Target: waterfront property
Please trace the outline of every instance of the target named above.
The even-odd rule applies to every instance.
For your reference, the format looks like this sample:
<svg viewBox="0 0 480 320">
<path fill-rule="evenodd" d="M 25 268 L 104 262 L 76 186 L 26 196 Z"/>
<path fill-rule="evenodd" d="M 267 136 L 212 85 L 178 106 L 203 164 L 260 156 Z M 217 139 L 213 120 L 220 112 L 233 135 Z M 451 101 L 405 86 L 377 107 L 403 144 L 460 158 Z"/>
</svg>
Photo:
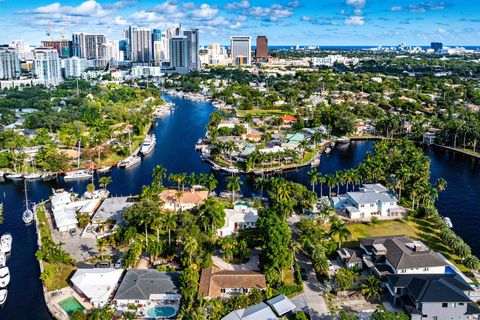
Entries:
<svg viewBox="0 0 480 320">
<path fill-rule="evenodd" d="M 209 192 L 205 190 L 196 190 L 192 188 L 191 190 L 180 191 L 175 189 L 169 189 L 163 190 L 160 194 L 160 198 L 164 203 L 164 209 L 172 211 L 185 210 L 189 210 L 201 204 L 208 198 Z"/>
<path fill-rule="evenodd" d="M 128 208 L 138 201 L 138 198 L 128 197 L 111 197 L 105 199 L 100 206 L 93 216 L 91 221 L 94 226 L 98 226 L 103 224 L 109 221 L 115 221 L 115 224 L 122 224 L 123 222 L 122 213 Z"/>
<path fill-rule="evenodd" d="M 364 184 L 359 191 L 348 192 L 331 198 L 331 203 L 334 208 L 345 214 L 352 220 L 369 220 L 374 216 L 383 219 L 401 218 L 404 216 L 405 212 L 404 208 L 398 205 L 398 200 L 392 192 L 380 184 Z"/>
<path fill-rule="evenodd" d="M 455 274 L 442 274 L 420 275 L 417 274 L 413 275 L 392 275 L 387 277 L 386 287 L 391 303 L 396 307 L 402 307 L 410 316 L 412 320 L 418 320 L 427 319 L 431 320 L 446 319 L 468 319 L 476 315 L 480 314 L 480 310 L 476 303 L 471 300 L 466 293 L 473 291 L 472 287 L 460 276 Z"/>
<path fill-rule="evenodd" d="M 239 230 L 247 228 L 255 228 L 258 217 L 258 209 L 251 207 L 248 203 L 240 202 L 236 202 L 233 208 L 225 208 L 225 223 L 223 227 L 217 230 L 217 233 L 219 237 L 229 236 L 235 233 Z"/>
<path fill-rule="evenodd" d="M 214 266 L 203 269 L 201 273 L 200 283 L 198 295 L 209 298 L 227 298 L 233 296 L 244 294 L 247 294 L 254 288 L 262 290 L 266 289 L 266 283 L 265 276 L 260 273 L 248 270 L 221 270 Z"/>
<path fill-rule="evenodd" d="M 98 308 L 104 307 L 110 300 L 119 283 L 119 281 L 123 273 L 123 269 L 104 269 L 94 268 L 92 269 L 78 269 L 70 280 L 75 290 L 81 295 L 87 298 L 92 306 Z"/>
<path fill-rule="evenodd" d="M 180 285 L 179 272 L 161 272 L 154 269 L 129 269 L 126 273 L 113 299 L 116 306 L 117 310 L 124 311 L 129 310 L 130 306 L 135 306 L 138 317 L 174 316 L 178 311 L 180 306 L 181 294 L 179 289 Z"/>
</svg>

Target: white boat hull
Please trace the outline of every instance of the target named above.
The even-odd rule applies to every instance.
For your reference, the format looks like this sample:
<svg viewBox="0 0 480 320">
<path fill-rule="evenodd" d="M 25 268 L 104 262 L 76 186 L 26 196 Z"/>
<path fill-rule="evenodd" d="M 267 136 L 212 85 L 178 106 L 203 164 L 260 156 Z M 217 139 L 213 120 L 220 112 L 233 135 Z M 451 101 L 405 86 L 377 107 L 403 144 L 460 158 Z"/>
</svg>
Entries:
<svg viewBox="0 0 480 320">
<path fill-rule="evenodd" d="M 76 171 L 68 173 L 64 176 L 64 180 L 66 181 L 71 180 L 86 179 L 90 179 L 94 176 L 92 174 L 86 171 L 82 170 L 78 171 Z"/>
<path fill-rule="evenodd" d="M 6 288 L 9 285 L 10 281 L 10 276 L 8 267 L 4 267 L 0 269 L 0 289 Z"/>
<path fill-rule="evenodd" d="M 6 289 L 2 289 L 1 291 L 0 289 L 0 305 L 6 304 L 5 303 L 7 298 L 8 292 Z"/>
</svg>

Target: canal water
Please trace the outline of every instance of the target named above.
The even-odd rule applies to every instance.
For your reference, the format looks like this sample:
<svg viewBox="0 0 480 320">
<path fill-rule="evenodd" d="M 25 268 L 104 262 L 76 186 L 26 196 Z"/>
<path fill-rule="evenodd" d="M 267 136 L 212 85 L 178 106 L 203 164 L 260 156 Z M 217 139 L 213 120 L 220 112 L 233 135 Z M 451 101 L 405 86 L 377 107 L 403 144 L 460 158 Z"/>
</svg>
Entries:
<svg viewBox="0 0 480 320">
<path fill-rule="evenodd" d="M 156 121 L 156 125 L 153 129 L 157 139 L 156 149 L 138 165 L 129 169 L 114 168 L 110 174 L 113 181 L 108 188 L 113 195 L 122 195 L 139 194 L 142 185 L 151 183 L 152 169 L 159 163 L 170 173 L 184 172 L 188 173 L 213 172 L 219 181 L 217 191 L 225 190 L 225 174 L 212 171 L 210 166 L 200 159 L 200 154 L 194 151 L 194 145 L 199 138 L 203 137 L 210 113 L 214 111 L 214 107 L 208 102 L 193 102 L 179 98 L 165 97 L 178 106 L 170 116 Z M 0 234 L 10 232 L 13 236 L 13 244 L 12 253 L 8 260 L 11 276 L 7 302 L 0 311 L 0 320 L 39 320 L 50 319 L 44 302 L 41 283 L 39 279 L 39 268 L 34 256 L 36 249 L 36 236 L 34 226 L 26 227 L 22 224 L 21 215 L 24 209 L 23 182 L 4 181 L 0 185 L 0 201 L 4 203 L 4 222 L 0 226 Z M 480 238 L 476 236 L 476 229 L 480 222 L 478 208 L 480 208 L 480 164 L 469 158 L 441 150 L 430 150 L 425 150 L 432 160 L 432 180 L 443 176 L 448 182 L 447 190 L 441 193 L 438 205 L 440 213 L 451 218 L 457 233 L 469 243 L 476 254 L 480 255 Z M 373 149 L 373 141 L 355 142 L 338 146 L 328 155 L 323 155 L 319 169 L 323 174 L 334 172 L 341 169 L 354 167 L 364 159 L 365 153 Z M 80 193 L 84 192 L 89 181 L 64 182 L 61 177 L 55 181 L 46 182 L 38 181 L 28 183 L 29 199 L 36 202 L 46 199 L 50 196 L 53 188 L 63 188 Z M 310 167 L 284 173 L 285 178 L 308 184 L 307 173 Z M 253 178 L 242 176 L 244 195 L 250 195 L 253 189 Z M 328 193 L 325 186 L 324 194 Z"/>
</svg>

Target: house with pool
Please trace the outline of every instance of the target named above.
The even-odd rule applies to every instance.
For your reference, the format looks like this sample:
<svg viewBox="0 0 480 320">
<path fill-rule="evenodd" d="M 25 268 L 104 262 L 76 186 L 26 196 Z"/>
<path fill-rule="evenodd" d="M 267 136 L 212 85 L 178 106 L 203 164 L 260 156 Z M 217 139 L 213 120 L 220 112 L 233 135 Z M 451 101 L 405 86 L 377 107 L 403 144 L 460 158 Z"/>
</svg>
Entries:
<svg viewBox="0 0 480 320">
<path fill-rule="evenodd" d="M 179 312 L 181 298 L 179 272 L 161 272 L 154 269 L 131 269 L 126 272 L 113 299 L 113 304 L 118 311 L 136 311 L 139 318 L 170 318 L 175 316 Z"/>
<path fill-rule="evenodd" d="M 238 230 L 252 228 L 256 228 L 256 223 L 258 219 L 258 210 L 250 205 L 250 203 L 246 202 L 236 202 L 233 208 L 227 208 L 224 210 L 225 214 L 225 222 L 223 227 L 217 230 L 217 235 L 221 237 L 229 236 L 236 233 Z"/>
<path fill-rule="evenodd" d="M 405 209 L 398 204 L 398 200 L 393 192 L 392 192 L 380 184 L 364 184 L 359 191 L 348 192 L 344 194 L 340 194 L 330 199 L 333 208 L 345 214 L 352 220 L 365 220 L 369 221 L 374 216 L 380 219 L 389 219 L 402 218 L 405 213 Z"/>
</svg>

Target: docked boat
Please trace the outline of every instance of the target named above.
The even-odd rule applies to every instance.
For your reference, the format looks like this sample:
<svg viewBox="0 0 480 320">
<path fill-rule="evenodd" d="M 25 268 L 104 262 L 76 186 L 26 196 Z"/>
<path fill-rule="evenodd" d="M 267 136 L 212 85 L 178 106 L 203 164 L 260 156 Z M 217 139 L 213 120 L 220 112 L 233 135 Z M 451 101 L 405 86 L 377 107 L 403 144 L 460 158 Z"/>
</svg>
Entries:
<svg viewBox="0 0 480 320">
<path fill-rule="evenodd" d="M 221 167 L 215 164 L 215 166 L 214 164 L 212 168 L 214 169 L 212 170 L 218 171 L 222 168 Z"/>
<path fill-rule="evenodd" d="M 31 174 L 26 174 L 24 175 L 24 179 L 28 180 L 32 180 L 41 179 L 42 175 L 38 173 L 29 173 Z"/>
<path fill-rule="evenodd" d="M 0 252 L 0 268 L 4 267 L 5 265 L 6 267 L 6 255 L 4 253 Z"/>
<path fill-rule="evenodd" d="M 228 198 L 226 199 L 232 198 L 232 192 L 230 191 L 224 191 L 219 194 L 219 196 L 222 198 Z M 243 193 L 239 192 L 236 192 L 233 194 L 235 199 L 238 199 L 243 198 Z"/>
<path fill-rule="evenodd" d="M 153 150 L 156 144 L 156 138 L 154 134 L 147 136 L 147 137 L 143 142 L 140 147 L 140 151 L 143 155 L 147 155 L 151 153 Z"/>
<path fill-rule="evenodd" d="M 26 180 L 24 180 L 25 188 L 25 210 L 22 215 L 22 219 L 23 221 L 26 225 L 30 225 L 34 220 L 34 215 L 33 211 L 29 209 L 27 191 Z"/>
<path fill-rule="evenodd" d="M 350 139 L 347 137 L 340 137 L 342 138 L 338 138 L 336 141 L 336 142 L 341 144 L 345 144 L 350 142 Z"/>
<path fill-rule="evenodd" d="M 3 178 L 5 174 L 5 172 L 4 171 L 0 171 L 0 178 Z"/>
<path fill-rule="evenodd" d="M 330 148 L 326 148 L 325 151 L 326 154 L 328 154 L 332 151 L 331 150 Z"/>
<path fill-rule="evenodd" d="M 4 233 L 0 238 L 0 252 L 7 254 L 11 252 L 12 242 L 12 237 L 10 233 Z"/>
<path fill-rule="evenodd" d="M 229 168 L 223 168 L 224 171 L 228 173 L 236 174 L 240 172 L 240 170 L 236 168 L 231 168 L 231 167 Z"/>
<path fill-rule="evenodd" d="M 6 301 L 8 292 L 7 289 L 1 289 L 0 292 L 0 306 L 4 305 Z"/>
<path fill-rule="evenodd" d="M 450 218 L 448 217 L 444 217 L 443 220 L 445 224 L 446 224 L 448 228 L 453 228 L 453 225 Z"/>
<path fill-rule="evenodd" d="M 97 170 L 98 173 L 104 173 L 108 172 L 112 170 L 112 166 L 104 166 L 98 169 Z"/>
<path fill-rule="evenodd" d="M 78 170 L 74 171 L 65 173 L 64 180 L 68 181 L 69 180 L 87 179 L 91 179 L 93 176 L 93 175 L 90 170 Z"/>
<path fill-rule="evenodd" d="M 44 172 L 43 174 L 42 172 L 41 179 L 44 181 L 48 181 L 56 178 L 57 177 L 57 173 L 53 172 Z"/>
<path fill-rule="evenodd" d="M 19 180 L 23 179 L 23 174 L 17 173 L 9 173 L 5 174 L 5 176 L 6 179 L 15 180 Z"/>
<path fill-rule="evenodd" d="M 126 169 L 131 167 L 141 162 L 141 157 L 137 155 L 132 155 L 128 157 L 120 162 L 119 162 L 118 166 Z"/>
<path fill-rule="evenodd" d="M 9 268 L 5 266 L 6 267 L 0 268 L 0 289 L 6 288 L 9 285 L 10 281 L 10 277 Z"/>
</svg>

